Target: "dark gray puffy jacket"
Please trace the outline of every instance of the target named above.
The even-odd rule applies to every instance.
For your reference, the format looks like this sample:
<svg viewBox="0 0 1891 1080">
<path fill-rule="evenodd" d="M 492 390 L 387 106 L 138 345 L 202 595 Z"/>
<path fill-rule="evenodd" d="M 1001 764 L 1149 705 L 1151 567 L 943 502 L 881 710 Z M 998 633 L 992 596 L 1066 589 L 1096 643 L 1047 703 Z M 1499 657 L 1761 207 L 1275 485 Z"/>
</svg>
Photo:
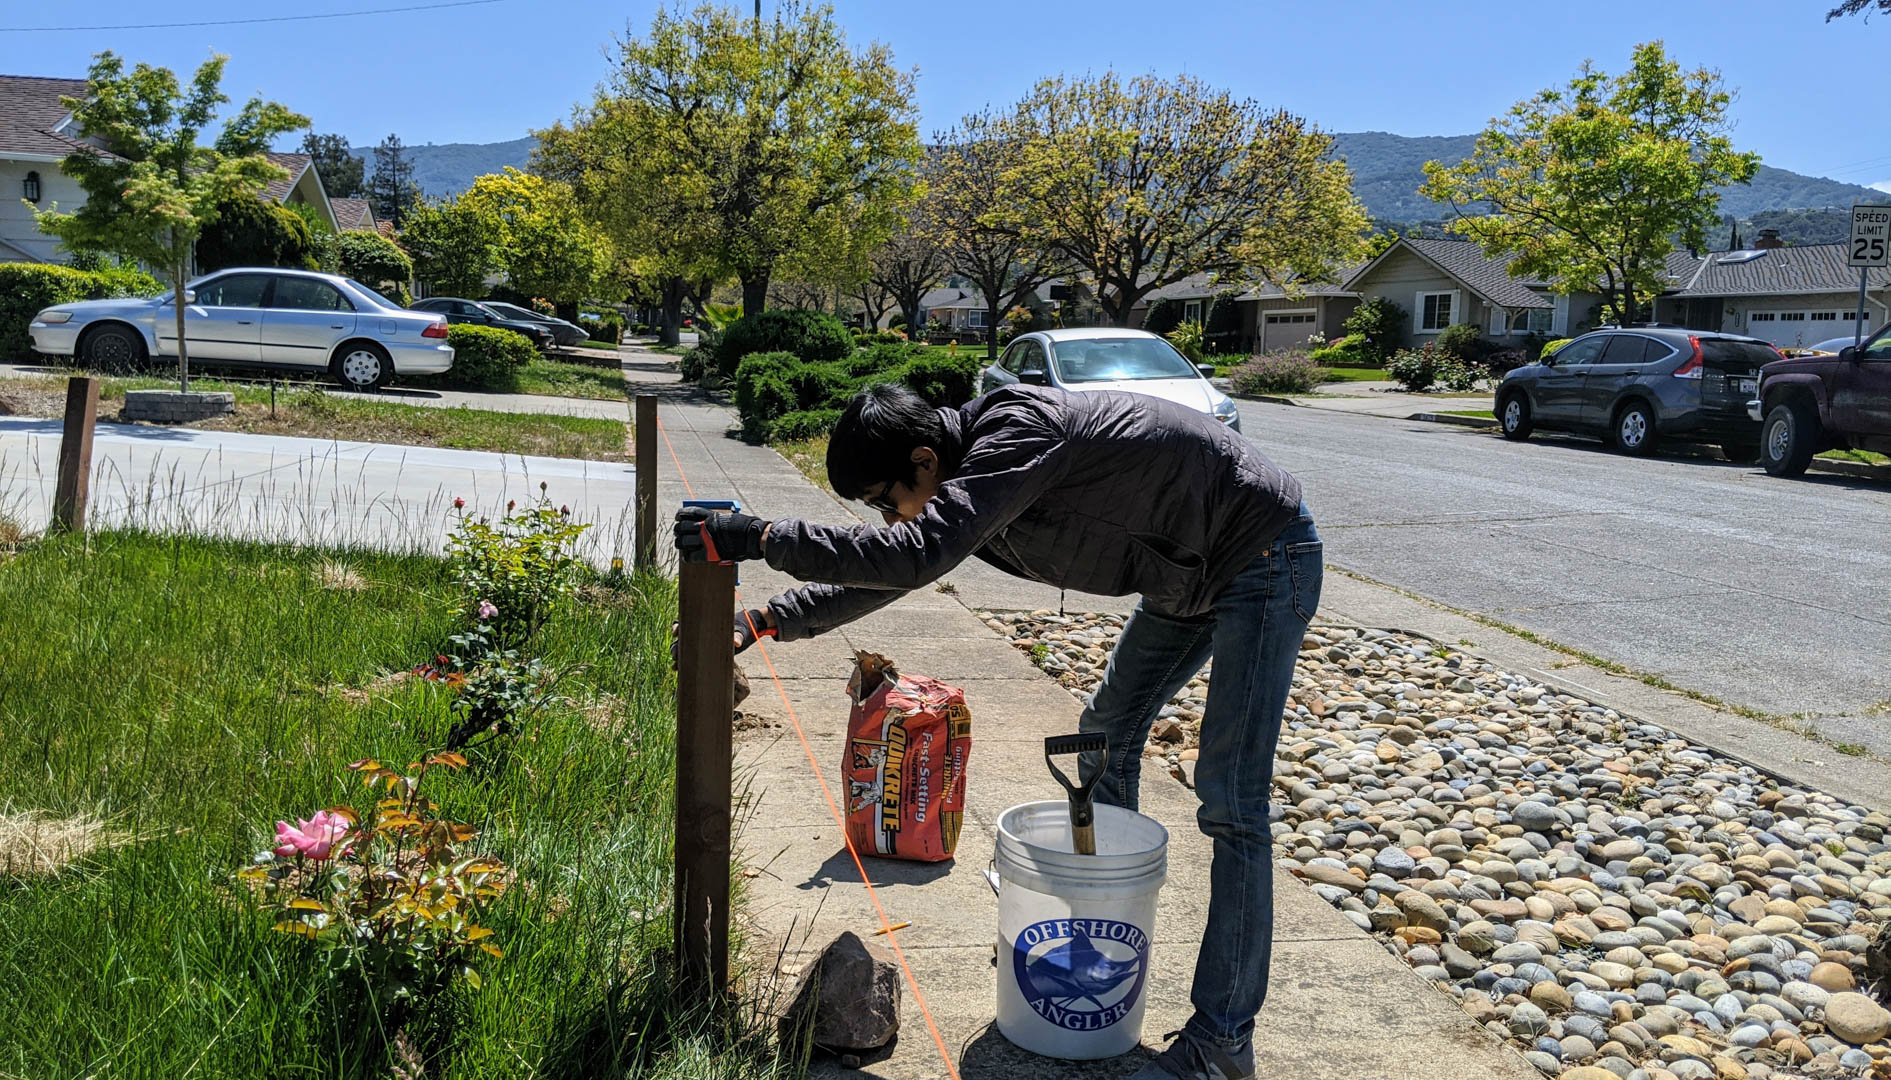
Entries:
<svg viewBox="0 0 1891 1080">
<path fill-rule="evenodd" d="M 916 520 L 891 526 L 837 527 L 784 518 L 772 524 L 765 550 L 768 564 L 802 580 L 821 583 L 770 600 L 784 641 L 816 635 L 871 612 L 937 579 L 971 555 L 1010 573 L 1065 588 L 1105 595 L 1140 594 L 1158 611 L 1186 618 L 1209 610 L 1216 595 L 1296 517 L 1302 496 L 1298 480 L 1269 462 L 1250 441 L 1202 413 L 1150 396 L 1113 392 L 1075 392 L 1020 385 L 993 391 L 957 409 L 941 409 L 948 445 L 938 448 L 951 476 Z"/>
</svg>

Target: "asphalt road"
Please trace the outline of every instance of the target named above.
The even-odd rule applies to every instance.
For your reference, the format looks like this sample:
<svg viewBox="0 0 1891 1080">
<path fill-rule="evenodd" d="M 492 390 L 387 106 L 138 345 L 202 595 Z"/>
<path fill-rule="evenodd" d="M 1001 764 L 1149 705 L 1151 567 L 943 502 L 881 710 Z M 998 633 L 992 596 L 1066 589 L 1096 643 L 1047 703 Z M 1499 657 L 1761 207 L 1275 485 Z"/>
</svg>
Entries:
<svg viewBox="0 0 1891 1080">
<path fill-rule="evenodd" d="M 1728 701 L 1780 714 L 1810 714 L 1831 737 L 1878 745 L 1891 724 L 1873 708 L 1891 697 L 1891 485 L 1844 478 L 1773 479 L 1757 468 L 1680 457 L 1628 458 L 1585 440 L 1539 437 L 1519 445 L 1470 429 L 1242 401 L 1242 427 L 1275 461 L 1299 476 L 1325 540 L 1327 562 L 1462 610 L 1481 613 Z"/>
</svg>

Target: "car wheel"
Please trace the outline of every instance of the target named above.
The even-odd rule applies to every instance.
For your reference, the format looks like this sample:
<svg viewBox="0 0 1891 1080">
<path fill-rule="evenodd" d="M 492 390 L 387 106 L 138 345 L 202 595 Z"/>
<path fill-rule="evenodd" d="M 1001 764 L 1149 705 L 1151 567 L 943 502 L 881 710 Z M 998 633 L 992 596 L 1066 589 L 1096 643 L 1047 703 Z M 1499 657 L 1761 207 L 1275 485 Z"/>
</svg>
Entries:
<svg viewBox="0 0 1891 1080">
<path fill-rule="evenodd" d="M 1776 406 L 1768 413 L 1762 433 L 1762 463 L 1769 474 L 1780 477 L 1798 476 L 1805 472 L 1815 453 L 1819 427 L 1817 415 L 1810 405 L 1801 401 L 1790 401 Z"/>
<path fill-rule="evenodd" d="M 1506 397 L 1500 404 L 1497 413 L 1503 435 L 1507 440 L 1520 441 L 1528 438 L 1534 429 L 1529 403 L 1522 393 L 1514 393 Z"/>
<path fill-rule="evenodd" d="M 1657 436 L 1653 412 L 1645 402 L 1635 401 L 1624 406 L 1617 414 L 1612 433 L 1615 445 L 1621 452 L 1636 456 L 1643 456 L 1652 453 L 1657 441 Z"/>
<path fill-rule="evenodd" d="M 129 371 L 146 359 L 145 345 L 138 335 L 127 327 L 106 324 L 88 333 L 80 350 L 80 358 L 87 368 L 101 372 L 114 373 Z"/>
<path fill-rule="evenodd" d="M 1728 461 L 1740 464 L 1752 464 L 1758 461 L 1761 455 L 1761 447 L 1755 443 L 1722 443 L 1719 448 Z"/>
<path fill-rule="evenodd" d="M 331 364 L 331 375 L 346 389 L 364 391 L 377 389 L 386 383 L 393 373 L 393 364 L 385 349 L 373 342 L 350 342 L 337 352 Z"/>
</svg>

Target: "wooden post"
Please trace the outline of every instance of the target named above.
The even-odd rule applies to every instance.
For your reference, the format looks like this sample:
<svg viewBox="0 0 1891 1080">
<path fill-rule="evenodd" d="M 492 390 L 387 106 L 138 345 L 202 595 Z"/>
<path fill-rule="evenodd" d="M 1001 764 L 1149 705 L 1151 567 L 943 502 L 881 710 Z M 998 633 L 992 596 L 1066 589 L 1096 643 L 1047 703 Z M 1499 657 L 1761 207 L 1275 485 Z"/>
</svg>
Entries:
<svg viewBox="0 0 1891 1080">
<path fill-rule="evenodd" d="M 715 998 L 727 989 L 732 812 L 733 644 L 735 566 L 685 562 L 679 569 L 678 677 L 676 757 L 674 940 L 683 994 L 696 999 Z"/>
<path fill-rule="evenodd" d="M 639 572 L 654 569 L 658 541 L 656 534 L 657 512 L 657 399 L 655 395 L 639 394 L 635 399 L 634 438 L 635 442 L 636 502 L 634 537 L 635 549 L 634 565 Z"/>
<path fill-rule="evenodd" d="M 88 492 L 99 388 L 98 379 L 90 377 L 70 377 L 57 466 L 57 483 L 53 512 L 53 527 L 74 532 L 83 532 Z"/>
</svg>

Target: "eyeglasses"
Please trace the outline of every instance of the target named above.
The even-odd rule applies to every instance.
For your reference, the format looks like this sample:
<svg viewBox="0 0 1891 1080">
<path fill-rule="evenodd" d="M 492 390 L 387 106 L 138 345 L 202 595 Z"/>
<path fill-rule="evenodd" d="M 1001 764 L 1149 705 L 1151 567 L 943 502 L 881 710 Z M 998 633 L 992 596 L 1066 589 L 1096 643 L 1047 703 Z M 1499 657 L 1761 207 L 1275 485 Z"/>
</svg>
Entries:
<svg viewBox="0 0 1891 1080">
<path fill-rule="evenodd" d="M 860 500 L 869 508 L 883 513 L 898 515 L 901 511 L 899 506 L 891 500 L 891 494 L 892 484 L 889 483 L 879 496 L 864 497 Z"/>
</svg>

